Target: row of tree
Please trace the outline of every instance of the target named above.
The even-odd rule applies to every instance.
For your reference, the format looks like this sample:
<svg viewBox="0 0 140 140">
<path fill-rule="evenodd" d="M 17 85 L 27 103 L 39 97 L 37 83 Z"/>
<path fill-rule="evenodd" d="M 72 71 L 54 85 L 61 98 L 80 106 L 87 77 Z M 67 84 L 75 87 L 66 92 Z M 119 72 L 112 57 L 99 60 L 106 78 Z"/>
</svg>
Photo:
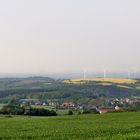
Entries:
<svg viewBox="0 0 140 140">
<path fill-rule="evenodd" d="M 9 115 L 27 115 L 31 116 L 29 115 L 34 116 L 56 116 L 57 114 L 54 110 L 50 110 L 52 111 L 42 108 L 37 108 L 27 107 L 23 107 L 16 105 L 6 105 L 8 106 L 4 106 L 0 111 L 0 114 Z"/>
</svg>

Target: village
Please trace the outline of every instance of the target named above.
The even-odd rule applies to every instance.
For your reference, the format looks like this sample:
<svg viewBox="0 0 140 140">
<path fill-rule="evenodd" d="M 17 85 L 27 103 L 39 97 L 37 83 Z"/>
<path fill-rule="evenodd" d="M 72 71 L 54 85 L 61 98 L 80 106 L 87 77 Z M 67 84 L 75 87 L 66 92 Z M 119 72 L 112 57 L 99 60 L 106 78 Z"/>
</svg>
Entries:
<svg viewBox="0 0 140 140">
<path fill-rule="evenodd" d="M 131 111 L 139 111 L 140 99 L 139 97 L 135 97 L 131 98 L 116 98 L 104 99 L 106 98 L 91 99 L 88 101 L 84 103 L 79 103 L 70 99 L 65 100 L 61 101 L 57 100 L 49 100 L 45 101 L 37 100 L 24 100 L 20 101 L 21 106 L 30 106 L 42 108 L 45 108 L 57 110 L 61 109 L 62 110 L 67 110 L 76 111 L 82 114 L 94 113 L 98 113 L 103 114 L 101 113 L 116 112 Z"/>
</svg>

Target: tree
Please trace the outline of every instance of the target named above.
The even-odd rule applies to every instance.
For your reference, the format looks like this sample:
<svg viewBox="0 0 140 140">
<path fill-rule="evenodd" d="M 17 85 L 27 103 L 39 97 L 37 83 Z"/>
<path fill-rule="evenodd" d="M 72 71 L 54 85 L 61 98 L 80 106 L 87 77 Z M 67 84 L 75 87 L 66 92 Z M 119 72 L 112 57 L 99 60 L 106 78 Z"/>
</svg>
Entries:
<svg viewBox="0 0 140 140">
<path fill-rule="evenodd" d="M 73 115 L 73 111 L 69 110 L 68 113 L 68 115 Z"/>
</svg>

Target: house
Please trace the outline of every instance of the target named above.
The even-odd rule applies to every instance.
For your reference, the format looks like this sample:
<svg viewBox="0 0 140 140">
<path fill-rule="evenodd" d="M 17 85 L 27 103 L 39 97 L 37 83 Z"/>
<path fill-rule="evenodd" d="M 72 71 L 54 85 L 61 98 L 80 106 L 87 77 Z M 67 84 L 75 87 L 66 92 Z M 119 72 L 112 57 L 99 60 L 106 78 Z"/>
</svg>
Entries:
<svg viewBox="0 0 140 140">
<path fill-rule="evenodd" d="M 62 104 L 63 107 L 75 107 L 75 103 L 71 102 L 73 101 L 65 100 Z"/>
<path fill-rule="evenodd" d="M 117 106 L 115 108 L 116 111 L 120 110 L 120 108 L 121 107 Z"/>
<path fill-rule="evenodd" d="M 79 110 L 80 109 L 83 109 L 83 106 L 82 105 L 78 105 Z"/>
<path fill-rule="evenodd" d="M 46 106 L 47 105 L 46 102 L 42 102 L 44 103 L 41 105 Z"/>
<path fill-rule="evenodd" d="M 42 105 L 42 102 L 41 101 L 37 101 L 36 103 L 35 101 L 35 105 Z"/>
<path fill-rule="evenodd" d="M 101 114 L 111 112 L 115 111 L 115 108 L 111 107 L 101 107 L 96 110 Z"/>
<path fill-rule="evenodd" d="M 49 102 L 49 104 L 47 105 L 52 106 L 59 106 L 59 103 L 57 102 Z"/>
</svg>

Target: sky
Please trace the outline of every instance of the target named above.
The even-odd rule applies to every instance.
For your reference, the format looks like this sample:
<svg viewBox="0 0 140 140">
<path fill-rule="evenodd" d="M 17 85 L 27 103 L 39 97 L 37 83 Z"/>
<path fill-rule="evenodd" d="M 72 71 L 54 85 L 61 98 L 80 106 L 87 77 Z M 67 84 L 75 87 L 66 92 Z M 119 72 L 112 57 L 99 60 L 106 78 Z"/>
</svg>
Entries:
<svg viewBox="0 0 140 140">
<path fill-rule="evenodd" d="M 121 73 L 135 70 L 140 71 L 140 54 L 139 56 L 140 48 L 140 7 L 139 9 L 140 1 L 138 0 L 0 0 L 0 74 L 5 73 L 70 73 L 85 71 L 99 73 L 105 69 L 109 72 Z"/>
</svg>

